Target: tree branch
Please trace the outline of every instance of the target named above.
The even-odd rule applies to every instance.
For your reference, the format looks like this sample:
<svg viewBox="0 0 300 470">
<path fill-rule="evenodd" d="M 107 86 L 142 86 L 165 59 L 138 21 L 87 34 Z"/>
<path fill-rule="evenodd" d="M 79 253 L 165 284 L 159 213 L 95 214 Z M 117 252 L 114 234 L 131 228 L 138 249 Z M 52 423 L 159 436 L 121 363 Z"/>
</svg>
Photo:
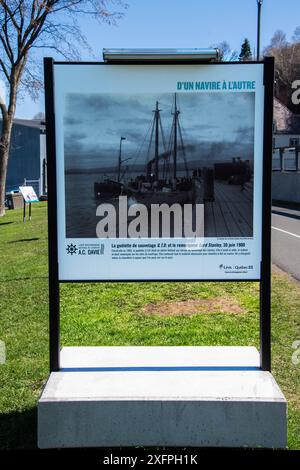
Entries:
<svg viewBox="0 0 300 470">
<path fill-rule="evenodd" d="M 6 106 L 1 97 L 0 95 L 0 107 L 3 120 L 6 119 L 8 114 Z"/>
<path fill-rule="evenodd" d="M 2 59 L 0 57 L 0 67 L 1 67 L 4 74 L 8 82 L 9 82 L 10 78 L 10 76 L 6 66 L 5 65 Z"/>
<path fill-rule="evenodd" d="M 8 2 L 4 0 L 0 0 L 0 4 L 3 8 L 4 10 L 7 14 L 9 18 L 12 22 L 17 31 L 19 27 L 19 26 L 17 22 L 14 17 L 18 9 L 18 5 L 15 11 L 12 11 L 9 7 L 7 3 Z"/>
<path fill-rule="evenodd" d="M 14 56 L 12 48 L 10 44 L 8 32 L 7 28 L 8 22 L 7 14 L 5 11 L 5 20 L 3 24 L 2 28 L 5 38 L 5 44 L 7 53 L 12 63 L 14 59 Z"/>
</svg>

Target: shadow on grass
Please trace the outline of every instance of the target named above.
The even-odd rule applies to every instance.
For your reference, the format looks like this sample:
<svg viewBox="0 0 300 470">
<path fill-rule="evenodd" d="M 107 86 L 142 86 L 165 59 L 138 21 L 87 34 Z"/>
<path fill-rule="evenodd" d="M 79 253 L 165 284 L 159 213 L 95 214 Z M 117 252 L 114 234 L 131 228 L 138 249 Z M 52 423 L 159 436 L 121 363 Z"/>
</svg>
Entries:
<svg viewBox="0 0 300 470">
<path fill-rule="evenodd" d="M 9 222 L 2 222 L 1 221 L 0 226 L 4 225 L 8 225 L 14 223 L 11 221 L 7 221 Z"/>
<path fill-rule="evenodd" d="M 43 276 L 34 276 L 20 277 L 5 279 L 0 279 L 0 283 L 5 283 L 19 281 L 36 280 L 49 279 L 49 276 L 47 275 Z"/>
<path fill-rule="evenodd" d="M 6 414 L 0 414 L 0 450 L 34 449 L 37 449 L 37 408 L 36 407 L 20 412 L 14 412 Z"/>
<path fill-rule="evenodd" d="M 40 239 L 37 237 L 32 238 L 22 239 L 9 241 L 8 243 L 11 244 L 22 242 L 25 242 L 36 241 Z"/>
</svg>

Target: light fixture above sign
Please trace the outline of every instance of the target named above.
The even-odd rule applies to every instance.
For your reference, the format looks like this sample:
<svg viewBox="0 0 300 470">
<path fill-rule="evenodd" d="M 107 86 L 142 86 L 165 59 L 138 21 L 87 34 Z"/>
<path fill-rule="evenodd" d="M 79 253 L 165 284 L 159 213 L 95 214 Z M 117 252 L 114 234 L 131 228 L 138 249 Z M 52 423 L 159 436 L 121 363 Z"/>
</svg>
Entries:
<svg viewBox="0 0 300 470">
<path fill-rule="evenodd" d="M 125 61 L 152 61 L 150 60 L 159 61 L 171 61 L 173 60 L 185 62 L 193 61 L 198 60 L 196 61 L 210 62 L 218 60 L 219 52 L 217 48 L 210 48 L 204 49 L 197 48 L 193 49 L 103 49 L 103 60 L 107 63 Z"/>
</svg>

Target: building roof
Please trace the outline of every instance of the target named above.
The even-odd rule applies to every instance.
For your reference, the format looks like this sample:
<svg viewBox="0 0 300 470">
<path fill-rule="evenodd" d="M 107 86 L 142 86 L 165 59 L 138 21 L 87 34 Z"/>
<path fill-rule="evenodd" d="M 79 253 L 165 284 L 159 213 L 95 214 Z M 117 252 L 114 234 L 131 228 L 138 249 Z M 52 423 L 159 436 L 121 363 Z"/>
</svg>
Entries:
<svg viewBox="0 0 300 470">
<path fill-rule="evenodd" d="M 14 124 L 21 125 L 27 127 L 38 129 L 40 129 L 40 131 L 45 132 L 46 128 L 46 124 L 45 120 L 35 119 L 21 119 L 15 118 L 13 121 Z M 0 124 L 2 121 L 2 119 L 0 115 Z"/>
<path fill-rule="evenodd" d="M 35 119 L 21 119 L 15 118 L 14 121 L 15 124 L 17 124 L 29 127 L 40 129 L 44 131 L 46 126 L 45 120 Z"/>
<path fill-rule="evenodd" d="M 274 132 L 278 134 L 278 133 L 287 134 L 300 134 L 300 115 L 296 115 L 285 105 L 276 98 L 274 98 Z"/>
</svg>

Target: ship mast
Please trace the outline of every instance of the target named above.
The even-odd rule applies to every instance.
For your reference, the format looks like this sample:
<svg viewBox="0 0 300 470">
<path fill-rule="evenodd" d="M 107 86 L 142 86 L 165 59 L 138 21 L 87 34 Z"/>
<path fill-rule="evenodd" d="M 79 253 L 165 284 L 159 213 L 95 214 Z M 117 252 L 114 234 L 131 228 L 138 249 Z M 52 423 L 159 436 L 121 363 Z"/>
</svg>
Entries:
<svg viewBox="0 0 300 470">
<path fill-rule="evenodd" d="M 174 122 L 174 135 L 173 154 L 173 179 L 176 180 L 177 176 L 177 132 L 178 120 L 178 116 L 180 112 L 177 108 L 177 104 L 176 93 L 175 94 L 175 99 Z"/>
<path fill-rule="evenodd" d="M 155 180 L 158 181 L 159 179 L 159 113 L 160 111 L 158 106 L 159 104 L 157 100 L 156 102 L 155 117 Z"/>
<path fill-rule="evenodd" d="M 154 167 L 154 181 L 159 181 L 159 163 L 162 156 L 159 152 L 160 150 L 160 145 L 163 145 L 164 152 L 166 155 L 166 144 L 160 116 L 161 109 L 159 109 L 159 103 L 160 102 L 156 101 L 156 106 L 153 111 L 154 115 L 151 126 L 150 138 L 147 155 L 146 162 L 146 173 L 148 182 L 153 182 L 152 175 L 152 167 Z M 154 143 L 154 157 L 151 159 L 149 159 L 152 153 L 153 145 Z M 162 171 L 163 178 L 164 176 L 165 167 Z M 161 136 L 161 141 L 159 140 Z"/>
</svg>

